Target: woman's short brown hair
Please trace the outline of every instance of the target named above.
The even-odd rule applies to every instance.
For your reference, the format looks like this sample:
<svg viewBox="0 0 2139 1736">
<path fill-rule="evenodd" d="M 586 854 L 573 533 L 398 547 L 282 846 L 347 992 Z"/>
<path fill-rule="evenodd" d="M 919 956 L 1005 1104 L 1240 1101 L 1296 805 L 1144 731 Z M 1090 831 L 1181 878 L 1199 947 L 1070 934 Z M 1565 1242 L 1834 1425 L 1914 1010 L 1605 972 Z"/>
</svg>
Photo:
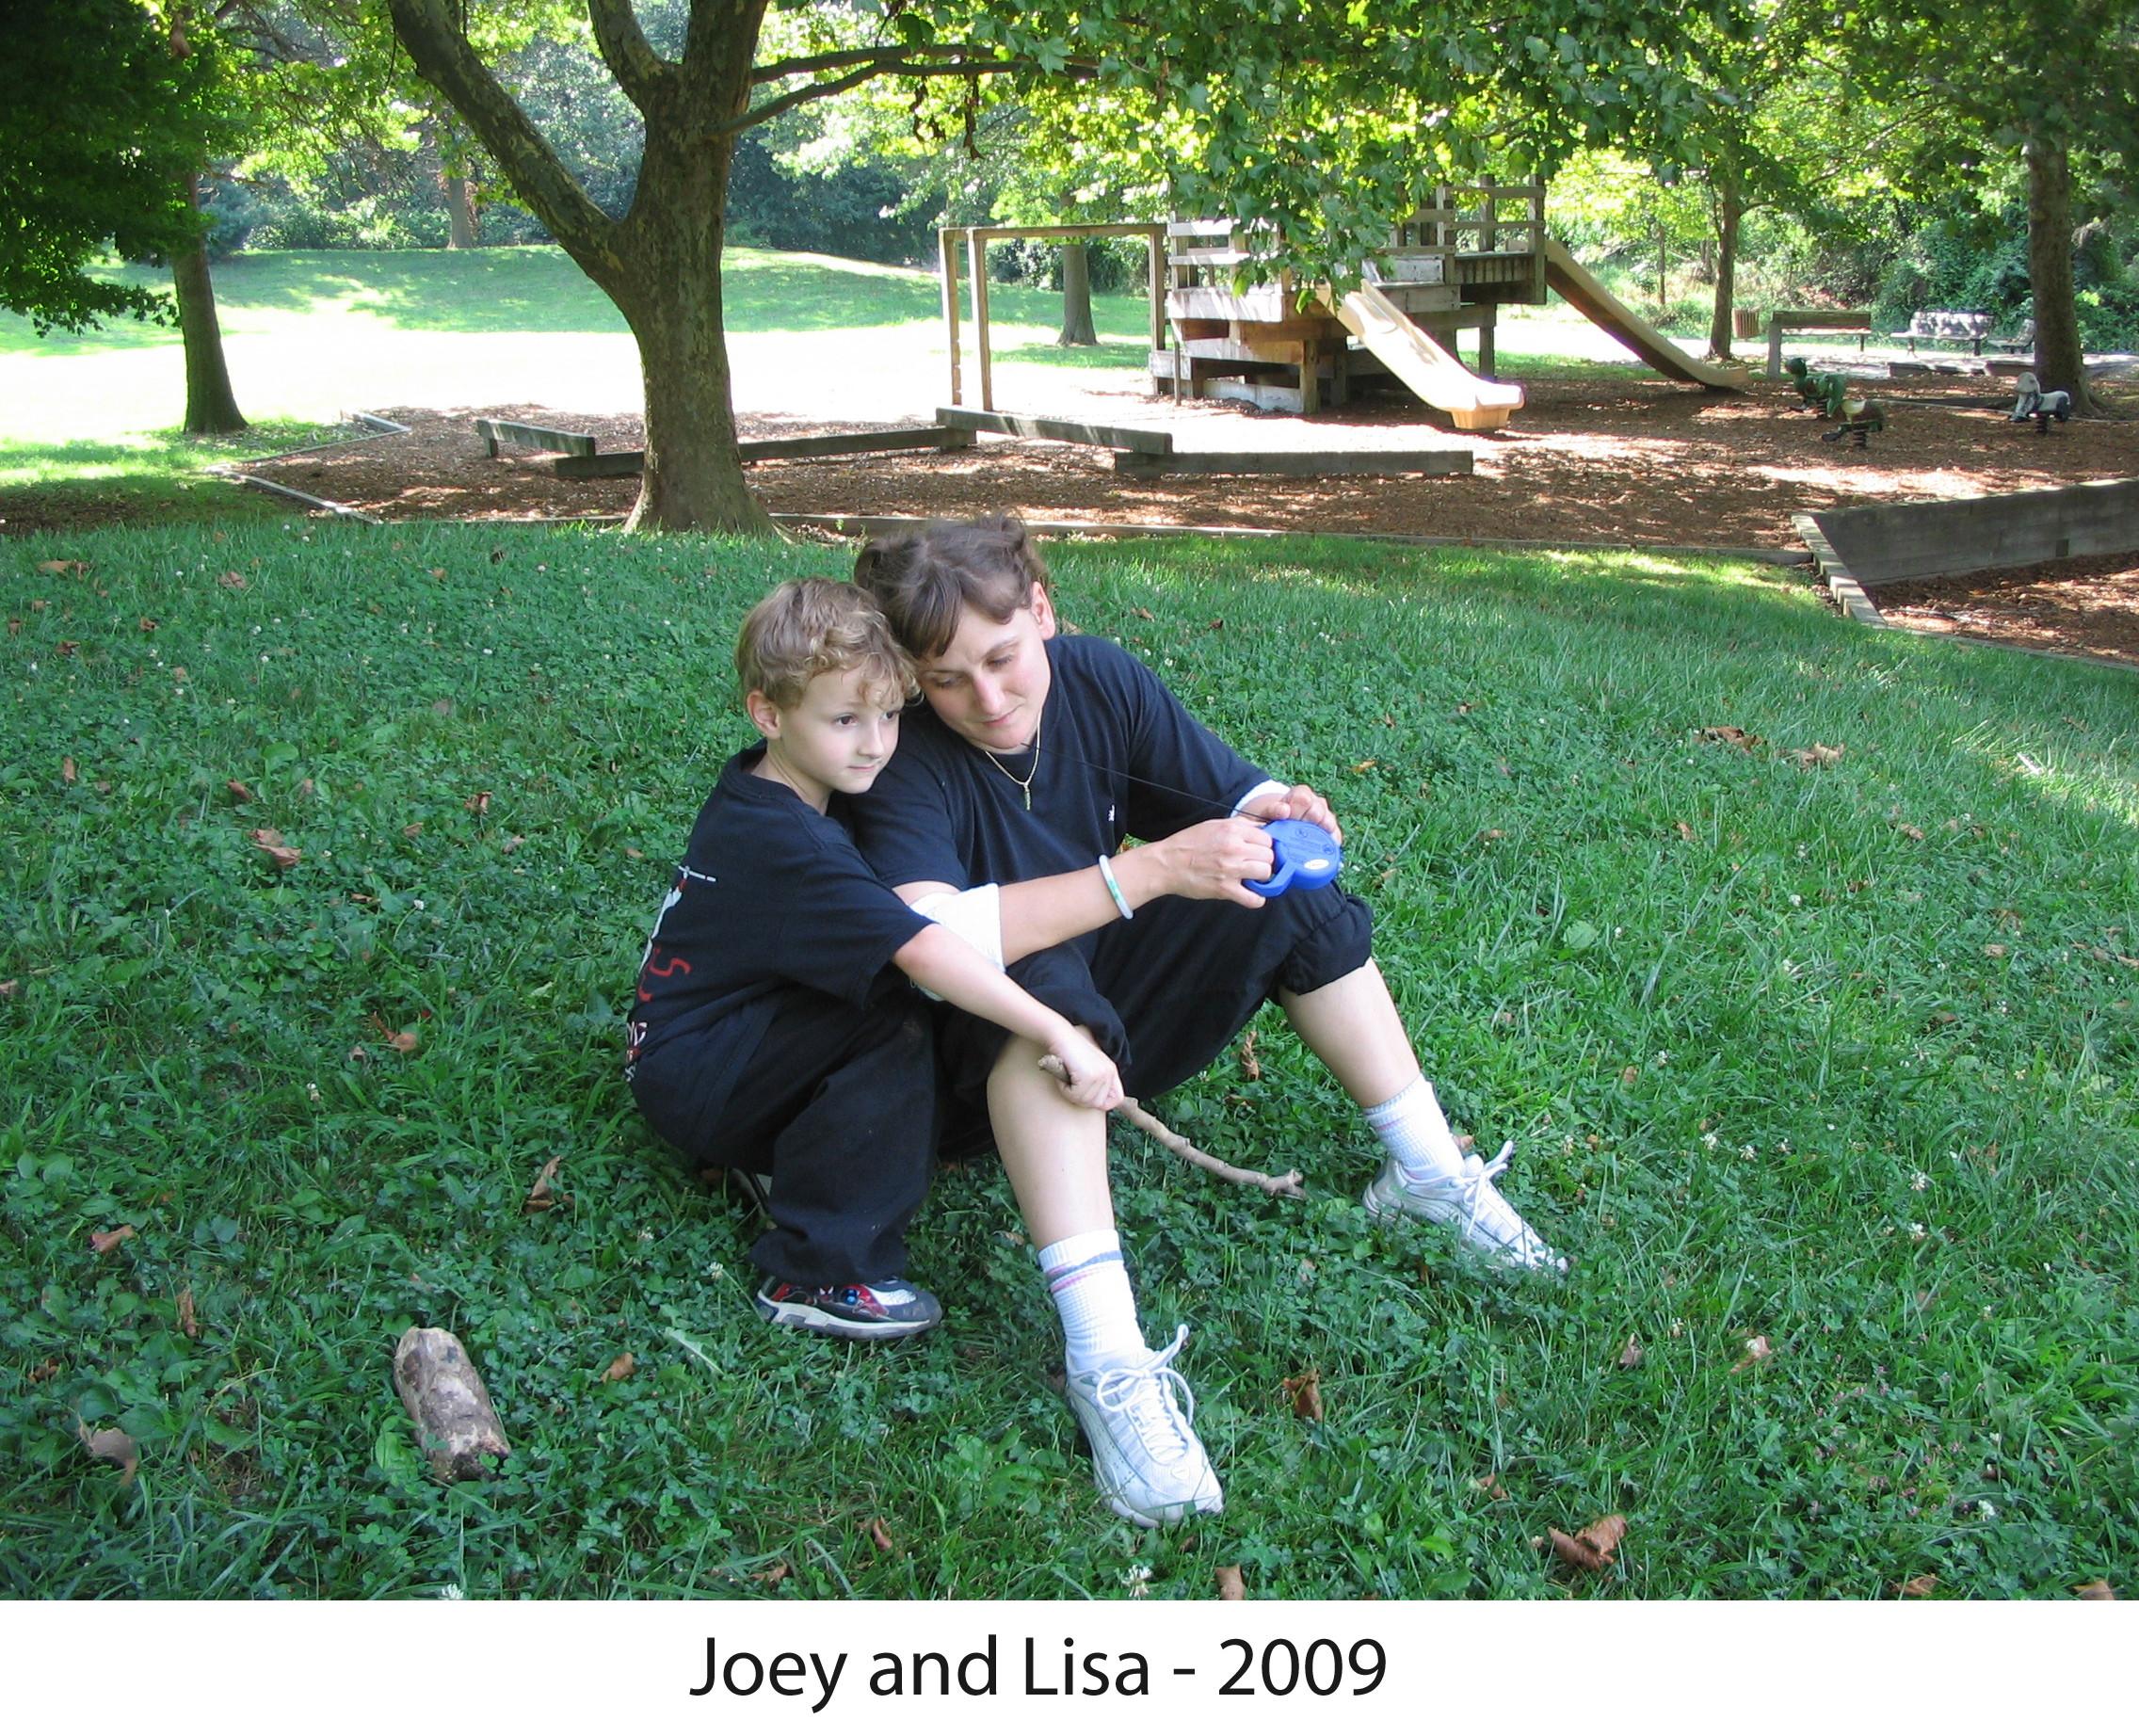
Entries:
<svg viewBox="0 0 2139 1736">
<path fill-rule="evenodd" d="M 784 582 L 751 609 L 739 633 L 733 656 L 744 697 L 758 691 L 783 711 L 796 705 L 816 675 L 863 667 L 870 674 L 872 686 L 909 701 L 919 692 L 911 660 L 892 634 L 889 624 L 869 595 L 853 585 L 815 578 Z"/>
<path fill-rule="evenodd" d="M 941 522 L 900 537 L 872 539 L 858 555 L 854 583 L 873 597 L 905 649 L 918 659 L 939 656 L 954 639 L 963 610 L 970 605 L 993 621 L 1004 622 L 1030 602 L 1034 584 L 1047 579 L 1047 571 L 1022 523 L 1013 517 L 999 516 L 960 522 Z"/>
</svg>

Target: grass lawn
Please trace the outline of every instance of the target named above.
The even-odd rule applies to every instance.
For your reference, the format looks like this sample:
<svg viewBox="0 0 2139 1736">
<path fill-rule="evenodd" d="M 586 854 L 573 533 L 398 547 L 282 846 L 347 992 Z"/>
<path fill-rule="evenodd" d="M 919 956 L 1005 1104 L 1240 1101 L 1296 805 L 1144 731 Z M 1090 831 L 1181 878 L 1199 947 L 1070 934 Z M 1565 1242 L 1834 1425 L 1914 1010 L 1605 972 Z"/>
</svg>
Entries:
<svg viewBox="0 0 2139 1736">
<path fill-rule="evenodd" d="M 748 1222 L 699 1187 L 643 1130 L 619 1079 L 619 1025 L 643 937 L 704 789 L 747 731 L 725 693 L 739 615 L 773 578 L 838 569 L 826 550 L 548 531 L 244 523 L 0 543 L 8 632 L 0 731 L 0 1587 L 14 1596 L 1209 1596 L 1214 1564 L 1241 1563 L 1251 1596 L 1876 1596 L 1927 1574 L 1940 1596 L 2046 1595 L 2139 1571 L 2139 1307 L 2133 1300 L 2139 689 L 2125 673 L 1863 632 L 1768 573 L 1627 555 L 1535 558 L 1318 543 L 1067 545 L 1055 556 L 1066 615 L 1144 655 L 1202 715 L 1270 767 L 1326 788 L 1350 828 L 1348 884 L 1375 902 L 1379 956 L 1454 1115 L 1488 1147 L 1520 1136 L 1511 1195 L 1575 1263 L 1565 1285 L 1482 1278 L 1434 1231 L 1364 1217 L 1372 1138 L 1267 1012 L 1254 1083 L 1229 1058 L 1159 1107 L 1220 1156 L 1307 1172 L 1310 1199 L 1274 1202 L 1182 1169 L 1126 1130 L 1115 1147 L 1123 1235 L 1153 1336 L 1192 1325 L 1183 1365 L 1229 1497 L 1223 1517 L 1159 1537 L 1104 1512 L 1057 1394 L 1053 1316 L 991 1166 L 944 1174 L 919 1225 L 913 1275 L 944 1296 L 946 1326 L 903 1346 L 849 1347 L 768 1330 L 749 1311 Z M 410 1322 L 451 1326 L 483 1368 L 516 1450 L 497 1481 L 442 1489 L 423 1478 L 389 1381 L 391 1348 Z M 1538 1560 L 1527 1539 L 1616 1511 L 1631 1525 L 1616 1571 L 1577 1585 Z M 123 1428 L 141 1453 L 132 1486 L 76 1444 L 76 1423 Z M 1279 1383 L 1313 1369 L 1327 1416 L 1298 1419 Z M 270 827 L 303 857 L 281 872 L 248 833 Z M 523 1215 L 529 1187 L 553 1161 L 557 1209 Z M 1745 751 L 1697 733 L 1726 724 L 1764 739 Z"/>
<path fill-rule="evenodd" d="M 637 409 L 640 386 L 636 348 L 614 305 L 555 248 L 471 250 L 272 252 L 238 255 L 216 267 L 218 302 L 238 403 L 249 417 L 313 424 L 334 421 L 346 409 L 536 402 L 590 412 Z M 732 249 L 723 276 L 739 403 L 761 398 L 816 414 L 847 413 L 786 382 L 821 376 L 834 383 L 904 365 L 915 378 L 895 386 L 894 415 L 925 412 L 943 373 L 939 285 L 918 271 L 824 257 Z M 0 314 L 0 490 L 23 468 L 64 466 L 69 442 L 137 448 L 155 469 L 184 409 L 182 349 L 176 330 L 126 322 L 87 336 L 37 338 L 26 320 Z M 1060 296 L 996 285 L 990 296 L 997 346 L 1012 367 L 1090 364 L 1052 346 Z M 1110 365 L 1140 364 L 1147 306 L 1139 297 L 1100 297 L 1094 310 Z M 119 275 L 153 285 L 169 276 L 132 270 Z"/>
</svg>

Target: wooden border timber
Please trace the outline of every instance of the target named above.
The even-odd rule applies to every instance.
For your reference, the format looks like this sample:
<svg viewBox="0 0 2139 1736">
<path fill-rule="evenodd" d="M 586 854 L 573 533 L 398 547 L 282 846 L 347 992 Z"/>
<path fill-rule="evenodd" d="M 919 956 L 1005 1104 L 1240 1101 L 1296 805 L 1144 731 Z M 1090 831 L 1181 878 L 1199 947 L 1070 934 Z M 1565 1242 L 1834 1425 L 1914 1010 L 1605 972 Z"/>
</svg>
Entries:
<svg viewBox="0 0 2139 1736">
<path fill-rule="evenodd" d="M 1149 478 L 1178 474 L 1328 476 L 1359 475 L 1467 475 L 1474 473 L 1473 453 L 1467 447 L 1406 452 L 1360 451 L 1190 452 L 1158 456 L 1117 449 L 1111 459 L 1116 474 Z"/>
<path fill-rule="evenodd" d="M 1810 512 L 1793 512 L 1793 524 L 1806 543 L 1815 569 L 1827 586 L 1835 602 L 1850 618 L 1871 628 L 1890 628 L 1890 624 L 1851 573 L 1831 546 Z"/>
<path fill-rule="evenodd" d="M 954 406 L 962 403 L 961 346 L 958 330 L 957 279 L 958 244 L 962 241 L 971 282 L 980 410 L 994 410 L 986 249 L 991 241 L 1021 238 L 1072 240 L 1140 235 L 1146 239 L 1150 264 L 1150 339 L 1152 348 L 1166 347 L 1165 283 L 1162 264 L 1166 225 L 1155 223 L 1104 223 L 1018 226 L 953 226 L 938 230 L 949 366 L 950 401 Z"/>
<path fill-rule="evenodd" d="M 939 422 L 951 428 L 1101 446 L 1142 454 L 1167 456 L 1173 454 L 1172 434 L 1158 430 L 1120 428 L 944 406 L 936 411 Z"/>
<path fill-rule="evenodd" d="M 941 426 L 931 426 L 782 439 L 741 441 L 737 446 L 744 463 L 912 450 L 960 450 L 974 444 L 971 431 Z M 643 473 L 643 449 L 587 455 L 561 455 L 535 459 L 533 467 L 563 479 L 582 479 L 636 474 Z"/>
<path fill-rule="evenodd" d="M 474 432 L 484 440 L 488 458 L 497 458 L 501 443 L 581 457 L 591 457 L 596 453 L 597 442 L 593 436 L 487 418 L 476 418 L 474 423 Z"/>
</svg>

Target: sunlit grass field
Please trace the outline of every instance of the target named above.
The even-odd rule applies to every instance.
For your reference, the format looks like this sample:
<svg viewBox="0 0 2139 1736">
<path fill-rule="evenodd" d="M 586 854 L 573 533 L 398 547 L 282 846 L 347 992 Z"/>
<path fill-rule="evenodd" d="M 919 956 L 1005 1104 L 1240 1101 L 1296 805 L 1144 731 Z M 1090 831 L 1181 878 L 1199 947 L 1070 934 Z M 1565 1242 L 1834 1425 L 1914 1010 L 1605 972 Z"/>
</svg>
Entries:
<svg viewBox="0 0 2139 1736">
<path fill-rule="evenodd" d="M 1266 1011 L 1254 1080 L 1230 1056 L 1157 1107 L 1220 1156 L 1307 1174 L 1306 1201 L 1267 1200 L 1182 1168 L 1127 1130 L 1115 1144 L 1123 1237 L 1153 1335 L 1192 1327 L 1182 1363 L 1229 1498 L 1225 1515 L 1161 1536 L 1135 1533 L 1102 1507 L 1059 1396 L 1053 1315 L 992 1165 L 944 1173 L 919 1226 L 913 1274 L 945 1299 L 943 1329 L 897 1347 L 844 1346 L 769 1330 L 748 1310 L 748 1218 L 704 1190 L 642 1129 L 619 1079 L 619 1025 L 641 941 L 704 789 L 748 731 L 727 694 L 727 650 L 743 609 L 777 577 L 839 570 L 836 550 L 466 526 L 376 529 L 265 521 L 0 541 L 6 694 L 0 735 L 0 1583 L 11 1595 L 1206 1597 L 1224 1564 L 1257 1596 L 2051 1596 L 2139 1567 L 2139 1309 L 2133 1301 L 2139 690 L 2128 674 L 1861 631 L 1771 572 L 1631 556 L 1520 557 L 1311 542 L 1071 544 L 1054 552 L 1064 613 L 1147 658 L 1198 714 L 1271 769 L 1327 789 L 1349 829 L 1347 883 L 1375 904 L 1378 956 L 1454 1116 L 1488 1148 L 1520 1138 L 1510 1194 L 1575 1263 L 1564 1285 L 1487 1278 L 1428 1229 L 1370 1225 L 1357 1200 L 1376 1155 L 1363 1127 Z M 425 1480 L 389 1378 L 394 1341 L 412 1322 L 455 1329 L 482 1367 L 515 1449 L 497 1481 L 442 1488 Z M 1530 1543 L 1617 1512 L 1630 1527 L 1611 1572 L 1573 1579 Z M 83 1453 L 82 1424 L 137 1442 L 136 1479 Z M 1326 1414 L 1298 1417 L 1281 1383 L 1313 1370 Z M 250 834 L 271 828 L 302 860 L 281 870 Z M 555 1210 L 522 1204 L 554 1159 Z"/>
</svg>

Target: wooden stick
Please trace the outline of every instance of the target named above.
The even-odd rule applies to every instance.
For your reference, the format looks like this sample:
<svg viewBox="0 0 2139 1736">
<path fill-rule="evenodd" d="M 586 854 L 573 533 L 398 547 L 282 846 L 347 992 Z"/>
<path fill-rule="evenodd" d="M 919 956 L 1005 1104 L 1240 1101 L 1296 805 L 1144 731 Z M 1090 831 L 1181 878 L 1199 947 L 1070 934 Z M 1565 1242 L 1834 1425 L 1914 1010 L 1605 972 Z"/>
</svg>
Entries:
<svg viewBox="0 0 2139 1736">
<path fill-rule="evenodd" d="M 421 1445 L 433 1475 L 444 1482 L 492 1474 L 488 1459 L 506 1456 L 510 1450 L 482 1379 L 457 1336 L 441 1328 L 410 1327 L 398 1342 L 394 1358 L 394 1381 L 398 1393 L 417 1427 Z"/>
<path fill-rule="evenodd" d="M 1294 1169 L 1281 1176 L 1233 1166 L 1201 1150 L 1150 1113 L 1134 1098 L 1124 1098 L 1118 1110 L 1125 1118 L 1176 1156 L 1228 1181 L 1259 1188 L 1272 1195 L 1296 1198 L 1305 1198 L 1301 1173 Z M 1040 1069 L 1058 1080 L 1067 1080 L 1067 1071 L 1058 1058 L 1050 1053 L 1039 1058 Z"/>
</svg>

